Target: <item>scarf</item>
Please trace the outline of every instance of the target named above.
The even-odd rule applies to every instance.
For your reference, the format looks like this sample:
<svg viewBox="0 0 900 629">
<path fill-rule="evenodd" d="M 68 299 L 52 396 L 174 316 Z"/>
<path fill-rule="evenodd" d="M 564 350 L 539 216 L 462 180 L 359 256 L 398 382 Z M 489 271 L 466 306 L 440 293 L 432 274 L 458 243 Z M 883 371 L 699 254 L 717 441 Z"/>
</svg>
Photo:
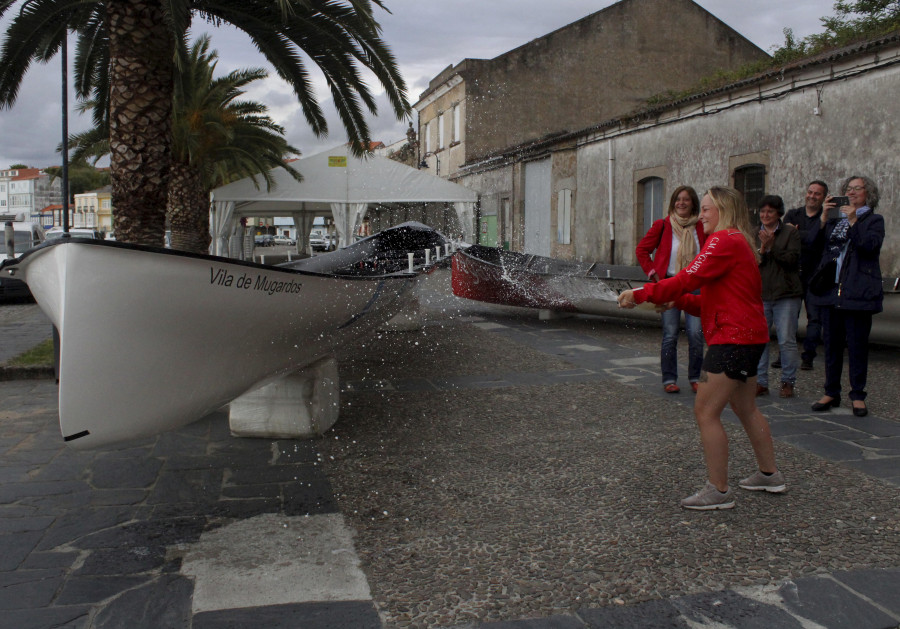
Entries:
<svg viewBox="0 0 900 629">
<path fill-rule="evenodd" d="M 826 247 L 827 255 L 824 259 L 833 259 L 838 261 L 836 272 L 838 278 L 847 249 L 850 225 L 847 217 L 843 217 L 838 221 L 829 237 Z M 867 206 L 863 206 L 856 211 L 857 219 L 872 209 Z"/>
<path fill-rule="evenodd" d="M 698 253 L 694 236 L 695 226 L 699 219 L 699 215 L 692 215 L 686 218 L 679 217 L 676 213 L 669 214 L 669 216 L 674 235 L 680 242 L 676 260 L 677 270 L 679 271 L 686 267 L 694 258 Z"/>
</svg>

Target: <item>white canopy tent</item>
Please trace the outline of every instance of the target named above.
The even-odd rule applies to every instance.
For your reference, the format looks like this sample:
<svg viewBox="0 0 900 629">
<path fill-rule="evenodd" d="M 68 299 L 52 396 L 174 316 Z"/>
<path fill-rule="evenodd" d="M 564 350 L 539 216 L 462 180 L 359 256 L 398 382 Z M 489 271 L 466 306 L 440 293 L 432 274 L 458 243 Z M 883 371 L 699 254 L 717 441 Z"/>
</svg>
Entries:
<svg viewBox="0 0 900 629">
<path fill-rule="evenodd" d="M 289 216 L 293 218 L 298 234 L 298 244 L 306 244 L 314 216 L 333 216 L 341 248 L 352 243 L 354 232 L 371 204 L 385 205 L 408 204 L 438 204 L 452 205 L 462 227 L 464 239 L 472 243 L 475 235 L 474 212 L 477 194 L 472 190 L 389 159 L 373 155 L 358 159 L 347 152 L 347 145 L 342 146 L 296 161 L 291 165 L 303 175 L 303 181 L 297 183 L 285 169 L 277 168 L 270 173 L 277 184 L 267 191 L 262 180 L 258 189 L 250 177 L 212 190 L 210 223 L 213 238 L 211 248 L 216 255 L 228 255 L 235 247 L 229 247 L 230 239 L 239 233 L 241 217 L 260 217 Z"/>
</svg>

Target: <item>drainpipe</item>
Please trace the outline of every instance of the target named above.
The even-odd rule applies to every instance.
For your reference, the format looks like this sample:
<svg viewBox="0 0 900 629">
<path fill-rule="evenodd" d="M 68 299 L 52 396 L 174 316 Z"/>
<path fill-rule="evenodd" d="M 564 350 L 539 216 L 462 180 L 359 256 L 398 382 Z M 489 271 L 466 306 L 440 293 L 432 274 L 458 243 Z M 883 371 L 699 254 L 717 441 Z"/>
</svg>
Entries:
<svg viewBox="0 0 900 629">
<path fill-rule="evenodd" d="M 614 205 L 614 162 L 615 160 L 613 148 L 613 141 L 611 138 L 608 143 L 608 197 L 609 219 L 609 236 L 610 240 L 609 257 L 609 264 L 615 264 L 615 228 Z"/>
</svg>

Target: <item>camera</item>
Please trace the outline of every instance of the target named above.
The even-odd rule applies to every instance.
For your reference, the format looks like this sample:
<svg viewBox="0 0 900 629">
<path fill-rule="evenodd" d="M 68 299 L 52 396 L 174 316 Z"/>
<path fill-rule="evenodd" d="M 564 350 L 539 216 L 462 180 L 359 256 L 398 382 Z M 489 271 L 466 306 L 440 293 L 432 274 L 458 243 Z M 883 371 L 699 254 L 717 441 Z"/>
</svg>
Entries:
<svg viewBox="0 0 900 629">
<path fill-rule="evenodd" d="M 827 220 L 838 220 L 844 217 L 840 211 L 840 207 L 850 204 L 848 196 L 837 196 L 831 198 L 830 203 L 834 203 L 836 205 L 827 211 Z"/>
<path fill-rule="evenodd" d="M 850 205 L 849 197 L 845 196 L 836 196 L 831 198 L 831 202 L 836 204 L 837 209 L 845 205 Z"/>
</svg>

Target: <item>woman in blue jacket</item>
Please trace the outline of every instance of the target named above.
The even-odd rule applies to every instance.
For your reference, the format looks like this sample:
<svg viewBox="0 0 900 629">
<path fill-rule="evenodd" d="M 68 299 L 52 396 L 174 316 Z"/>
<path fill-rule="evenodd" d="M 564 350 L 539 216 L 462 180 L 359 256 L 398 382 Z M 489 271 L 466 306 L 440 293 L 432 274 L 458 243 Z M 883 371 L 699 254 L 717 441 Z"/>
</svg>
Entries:
<svg viewBox="0 0 900 629">
<path fill-rule="evenodd" d="M 834 286 L 820 295 L 810 295 L 821 310 L 825 350 L 825 395 L 811 407 L 814 412 L 825 411 L 840 405 L 841 383 L 844 349 L 848 352 L 850 396 L 854 415 L 860 417 L 867 415 L 866 392 L 868 353 L 868 340 L 871 329 L 873 315 L 882 311 L 883 289 L 879 257 L 885 233 L 884 218 L 874 212 L 879 200 L 879 191 L 874 182 L 867 177 L 855 175 L 842 182 L 841 193 L 849 198 L 849 205 L 840 206 L 841 217 L 826 220 L 828 211 L 836 205 L 830 198 L 825 202 L 821 220 L 824 228 L 819 231 L 824 250 L 820 268 L 837 259 Z"/>
</svg>

